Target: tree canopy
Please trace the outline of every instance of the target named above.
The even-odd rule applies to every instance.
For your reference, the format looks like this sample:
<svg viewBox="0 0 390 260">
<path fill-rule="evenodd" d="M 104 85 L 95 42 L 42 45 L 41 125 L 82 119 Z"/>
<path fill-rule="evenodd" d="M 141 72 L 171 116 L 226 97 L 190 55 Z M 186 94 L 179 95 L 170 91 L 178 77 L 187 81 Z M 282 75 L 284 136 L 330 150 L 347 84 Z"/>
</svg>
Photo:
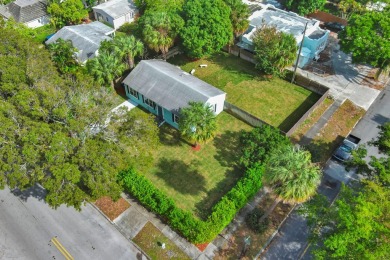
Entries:
<svg viewBox="0 0 390 260">
<path fill-rule="evenodd" d="M 217 128 L 216 118 L 210 106 L 201 102 L 190 102 L 188 107 L 181 109 L 179 119 L 179 129 L 182 135 L 186 138 L 190 140 L 195 142 L 195 145 L 205 142 L 213 138 L 215 135 Z"/>
<path fill-rule="evenodd" d="M 52 24 L 57 28 L 61 28 L 66 25 L 70 25 L 77 24 L 81 23 L 81 20 L 88 17 L 88 12 L 85 8 L 83 2 L 80 0 L 67 0 L 62 2 L 58 1 L 58 2 L 55 1 L 49 4 L 47 10 L 50 15 L 50 19 Z"/>
<path fill-rule="evenodd" d="M 52 58 L 52 60 L 56 63 L 58 68 L 62 73 L 66 73 L 75 72 L 79 66 L 79 65 L 76 59 L 75 54 L 78 50 L 74 47 L 73 46 L 71 41 L 66 41 L 60 38 L 56 41 L 56 42 L 48 45 L 48 48 L 51 54 Z"/>
<path fill-rule="evenodd" d="M 262 71 L 266 74 L 271 75 L 283 75 L 286 67 L 293 65 L 297 55 L 298 46 L 293 35 L 282 32 L 277 30 L 276 27 L 264 25 L 262 27 L 256 30 L 253 36 L 253 41 L 255 52 L 256 67 Z"/>
<path fill-rule="evenodd" d="M 352 54 L 352 61 L 356 63 L 367 63 L 379 69 L 378 75 L 389 70 L 390 62 L 390 7 L 381 12 L 371 11 L 360 14 L 356 14 L 352 15 L 345 29 L 339 33 L 340 45 L 342 51 Z"/>
<path fill-rule="evenodd" d="M 135 0 L 135 3 L 139 9 L 143 12 L 144 11 L 150 10 L 167 11 L 178 11 L 182 10 L 184 0 Z"/>
<path fill-rule="evenodd" d="M 287 8 L 288 8 L 296 12 L 301 15 L 305 15 L 322 9 L 326 3 L 326 0 L 287 0 L 285 3 Z"/>
<path fill-rule="evenodd" d="M 110 196 L 115 199 L 120 196 L 121 189 L 116 177 L 119 171 L 132 165 L 137 166 L 139 162 L 148 163 L 151 159 L 150 153 L 158 144 L 158 129 L 153 119 L 141 111 L 133 111 L 117 119 L 113 116 L 111 122 L 107 121 L 111 109 L 118 104 L 112 91 L 94 84 L 92 78 L 81 71 L 72 75 L 60 75 L 50 58 L 50 53 L 27 37 L 21 35 L 15 30 L 0 27 L 0 122 L 0 187 L 7 185 L 12 189 L 17 188 L 23 189 L 38 183 L 42 184 L 47 191 L 46 201 L 55 208 L 62 204 L 79 208 L 83 201 L 97 198 L 104 195 Z"/>
<path fill-rule="evenodd" d="M 232 41 L 233 33 L 232 23 L 230 19 L 230 9 L 223 0 L 216 0 L 212 1 L 206 0 L 189 0 L 185 2 L 183 9 L 183 16 L 185 23 L 185 25 L 180 34 L 183 46 L 187 55 L 194 58 L 200 58 L 204 56 L 210 55 L 218 51 L 227 44 Z"/>
<path fill-rule="evenodd" d="M 329 204 L 324 197 L 317 197 L 308 203 L 304 204 L 300 211 L 307 217 L 310 230 L 310 239 L 315 246 L 312 252 L 317 259 L 386 259 L 390 258 L 390 249 L 389 245 L 390 237 L 390 189 L 371 181 L 365 181 L 362 185 L 352 188 L 343 186 L 341 191 L 337 199 L 333 205 L 329 207 Z"/>
<path fill-rule="evenodd" d="M 224 0 L 226 4 L 230 7 L 231 11 L 230 17 L 232 24 L 234 35 L 236 37 L 237 37 L 243 33 L 248 29 L 249 25 L 249 21 L 248 19 L 250 15 L 250 13 L 248 5 L 242 2 L 242 0 Z"/>
<path fill-rule="evenodd" d="M 184 24 L 183 20 L 178 14 L 174 12 L 157 11 L 147 11 L 138 21 L 140 28 L 142 28 L 142 33 L 144 42 L 152 49 L 157 52 L 161 52 L 165 58 L 167 53 L 169 49 L 174 43 L 174 41 Z"/>
</svg>

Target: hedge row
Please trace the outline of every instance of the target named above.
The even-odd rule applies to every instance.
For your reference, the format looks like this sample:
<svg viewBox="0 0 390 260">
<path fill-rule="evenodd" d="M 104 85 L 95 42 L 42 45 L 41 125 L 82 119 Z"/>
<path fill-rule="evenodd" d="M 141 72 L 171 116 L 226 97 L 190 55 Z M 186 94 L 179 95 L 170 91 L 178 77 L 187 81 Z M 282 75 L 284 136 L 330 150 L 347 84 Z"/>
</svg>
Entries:
<svg viewBox="0 0 390 260">
<path fill-rule="evenodd" d="M 212 208 L 212 212 L 206 221 L 195 218 L 192 214 L 177 207 L 172 199 L 168 197 L 162 192 L 156 188 L 153 184 L 142 175 L 137 173 L 134 169 L 130 169 L 123 171 L 119 174 L 119 182 L 123 185 L 124 189 L 136 198 L 146 207 L 150 210 L 158 214 L 164 218 L 172 228 L 178 231 L 191 242 L 196 243 L 203 243 L 211 241 L 231 222 L 238 211 L 258 192 L 262 185 L 261 179 L 264 169 L 262 166 L 257 166 L 246 171 L 244 175 L 230 191 Z"/>
</svg>

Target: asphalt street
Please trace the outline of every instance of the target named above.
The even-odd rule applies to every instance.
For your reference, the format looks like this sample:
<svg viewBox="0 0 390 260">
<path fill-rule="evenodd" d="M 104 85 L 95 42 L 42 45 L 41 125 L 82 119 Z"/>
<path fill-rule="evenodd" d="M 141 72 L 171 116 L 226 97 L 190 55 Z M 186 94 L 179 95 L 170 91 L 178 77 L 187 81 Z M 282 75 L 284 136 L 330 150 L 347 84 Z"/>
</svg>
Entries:
<svg viewBox="0 0 390 260">
<path fill-rule="evenodd" d="M 260 259 L 311 259 L 310 248 L 306 251 L 308 233 L 306 220 L 294 211 L 287 219 L 274 239 L 268 248 L 260 257 Z M 376 99 L 363 118 L 360 120 L 351 133 L 361 139 L 361 144 L 365 144 L 377 137 L 379 131 L 378 126 L 390 121 L 390 81 L 386 87 Z M 347 183 L 352 179 L 358 178 L 354 172 L 347 172 L 342 164 L 330 159 L 324 169 L 324 179 L 319 188 L 319 193 L 326 195 L 330 200 L 336 195 L 341 182 Z M 368 156 L 380 156 L 377 147 L 367 146 Z"/>
<path fill-rule="evenodd" d="M 19 192 L 13 195 L 7 187 L 3 190 L 0 190 L 0 259 L 27 259 L 31 260 L 35 259 L 39 260 L 46 259 L 65 259 L 64 254 L 68 254 L 75 259 L 142 259 L 142 253 L 130 242 L 107 220 L 95 209 L 89 204 L 84 205 L 80 213 L 73 208 L 62 206 L 55 210 L 49 207 L 43 200 L 44 194 L 44 190 L 38 186 L 23 193 Z"/>
</svg>

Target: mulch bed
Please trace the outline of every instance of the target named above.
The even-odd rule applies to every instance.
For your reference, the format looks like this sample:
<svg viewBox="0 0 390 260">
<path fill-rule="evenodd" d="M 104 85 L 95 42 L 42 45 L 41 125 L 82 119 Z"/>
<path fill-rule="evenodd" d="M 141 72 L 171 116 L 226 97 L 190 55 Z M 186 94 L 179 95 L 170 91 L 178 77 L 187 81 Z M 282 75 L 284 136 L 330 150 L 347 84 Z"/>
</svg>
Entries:
<svg viewBox="0 0 390 260">
<path fill-rule="evenodd" d="M 195 246 L 202 252 L 206 249 L 209 244 L 210 243 L 204 243 L 202 244 L 196 244 Z"/>
<path fill-rule="evenodd" d="M 115 202 L 109 197 L 105 196 L 98 199 L 95 203 L 95 205 L 112 221 L 130 207 L 130 205 L 125 199 L 121 198 L 117 201 Z"/>
</svg>

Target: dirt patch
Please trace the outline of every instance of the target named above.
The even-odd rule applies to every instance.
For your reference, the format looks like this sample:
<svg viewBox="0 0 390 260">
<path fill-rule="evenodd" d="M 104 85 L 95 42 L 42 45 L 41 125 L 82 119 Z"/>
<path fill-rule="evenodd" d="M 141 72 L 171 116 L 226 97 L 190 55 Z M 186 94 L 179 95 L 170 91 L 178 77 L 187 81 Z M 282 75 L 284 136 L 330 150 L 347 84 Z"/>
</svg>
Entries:
<svg viewBox="0 0 390 260">
<path fill-rule="evenodd" d="M 268 228 L 261 234 L 257 234 L 247 227 L 249 226 L 244 223 L 234 232 L 229 242 L 222 247 L 215 255 L 214 259 L 218 260 L 227 259 L 253 259 L 259 252 L 271 235 L 276 231 L 278 227 L 287 216 L 291 210 L 293 206 L 288 204 L 279 203 L 269 217 L 270 222 Z M 266 211 L 272 204 L 274 200 L 273 196 L 268 194 L 259 204 L 258 207 Z M 245 240 L 249 235 L 251 243 L 250 244 L 245 251 Z"/>
<path fill-rule="evenodd" d="M 115 202 L 109 197 L 105 196 L 106 197 L 102 197 L 95 202 L 95 205 L 112 221 L 130 207 L 130 205 L 125 199 L 121 198 L 119 200 Z"/>
<path fill-rule="evenodd" d="M 373 67 L 363 79 L 361 83 L 361 84 L 369 87 L 375 89 L 380 90 L 384 89 L 385 83 L 385 79 L 379 80 L 375 80 L 375 76 L 378 71 L 378 69 Z"/>
</svg>

